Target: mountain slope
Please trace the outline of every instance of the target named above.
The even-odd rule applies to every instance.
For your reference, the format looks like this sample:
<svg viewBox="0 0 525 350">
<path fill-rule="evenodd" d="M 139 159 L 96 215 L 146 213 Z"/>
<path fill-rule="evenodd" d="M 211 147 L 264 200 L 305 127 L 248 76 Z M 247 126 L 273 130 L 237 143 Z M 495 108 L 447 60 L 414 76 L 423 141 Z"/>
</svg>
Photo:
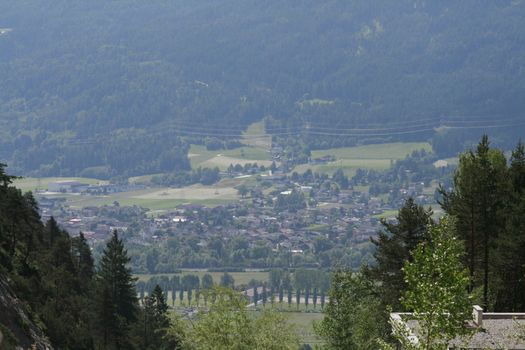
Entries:
<svg viewBox="0 0 525 350">
<path fill-rule="evenodd" d="M 421 0 L 323 1 L 275 1 L 270 4 L 245 0 L 199 1 L 138 1 L 86 2 L 61 0 L 50 3 L 23 1 L 6 3 L 0 17 L 0 28 L 8 28 L 0 38 L 0 159 L 11 160 L 17 171 L 45 175 L 88 175 L 106 177 L 188 169 L 187 142 L 204 143 L 206 137 L 234 137 L 253 121 L 272 115 L 269 131 L 275 134 L 302 135 L 312 147 L 321 147 L 321 140 L 364 136 L 377 140 L 429 139 L 439 126 L 448 125 L 447 133 L 471 131 L 477 135 L 483 130 L 521 133 L 524 124 L 525 66 L 525 4 L 518 0 L 483 2 L 450 0 L 431 2 Z M 372 127 L 373 133 L 357 130 Z"/>
</svg>

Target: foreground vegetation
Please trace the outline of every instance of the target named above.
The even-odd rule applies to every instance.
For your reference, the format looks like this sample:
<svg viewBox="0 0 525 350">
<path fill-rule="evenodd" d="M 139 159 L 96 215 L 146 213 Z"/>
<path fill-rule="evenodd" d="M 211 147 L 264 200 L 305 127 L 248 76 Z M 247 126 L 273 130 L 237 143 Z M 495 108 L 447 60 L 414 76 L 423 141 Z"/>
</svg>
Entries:
<svg viewBox="0 0 525 350">
<path fill-rule="evenodd" d="M 521 216 L 525 187 L 525 147 L 519 142 L 507 163 L 502 151 L 491 147 L 485 135 L 475 150 L 461 154 L 452 189 L 441 188 L 441 202 L 447 216 L 434 223 L 431 211 L 408 199 L 398 213 L 396 222 L 383 222 L 385 230 L 374 240 L 376 264 L 364 266 L 359 274 L 343 269 L 334 269 L 326 304 L 321 300 L 324 318 L 313 327 L 329 349 L 363 349 L 388 348 L 397 341 L 412 349 L 432 349 L 445 347 L 449 340 L 468 333 L 464 321 L 469 318 L 472 304 L 479 303 L 488 311 L 519 311 L 525 308 L 523 277 L 525 273 L 522 250 L 524 240 Z M 128 266 L 130 260 L 123 242 L 115 231 L 106 244 L 96 268 L 90 249 L 82 235 L 72 238 L 51 219 L 45 224 L 40 221 L 35 200 L 30 193 L 23 194 L 11 184 L 14 178 L 5 173 L 3 164 L 0 168 L 0 256 L 1 282 L 10 286 L 23 303 L 29 324 L 21 328 L 15 321 L 1 327 L 16 330 L 16 335 L 9 333 L 9 344 L 43 344 L 43 338 L 36 340 L 36 334 L 44 332 L 55 347 L 67 349 L 173 349 L 242 348 L 295 349 L 299 346 L 298 333 L 286 320 L 285 313 L 277 313 L 276 301 L 291 297 L 291 290 L 283 287 L 291 281 L 284 271 L 272 270 L 268 276 L 269 289 L 263 284 L 262 294 L 253 286 L 251 299 L 232 289 L 235 280 L 227 272 L 221 275 L 220 287 L 214 286 L 212 277 L 201 276 L 207 282 L 194 288 L 180 288 L 179 298 L 188 297 L 188 305 L 192 304 L 191 293 L 205 293 L 209 299 L 189 324 L 169 314 L 168 289 L 157 284 L 146 293 L 137 293 L 138 285 Z M 425 336 L 418 345 L 411 345 L 397 323 L 388 323 L 390 310 L 412 312 Z M 296 275 L 309 274 L 296 269 L 294 279 L 296 311 L 309 303 L 311 286 L 303 286 L 310 278 L 298 279 Z M 0 305 L 14 319 L 21 316 L 5 305 Z M 195 282 L 195 276 L 186 275 L 179 277 L 179 281 Z M 258 312 L 249 311 L 250 300 L 256 302 Z"/>
</svg>

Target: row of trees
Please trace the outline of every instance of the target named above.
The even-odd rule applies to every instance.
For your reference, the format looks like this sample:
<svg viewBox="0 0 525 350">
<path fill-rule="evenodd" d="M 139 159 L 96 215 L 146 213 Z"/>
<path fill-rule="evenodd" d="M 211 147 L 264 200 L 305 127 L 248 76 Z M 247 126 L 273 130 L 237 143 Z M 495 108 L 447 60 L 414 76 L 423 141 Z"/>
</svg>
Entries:
<svg viewBox="0 0 525 350">
<path fill-rule="evenodd" d="M 259 288 L 253 286 L 253 295 L 251 299 L 254 305 L 262 304 L 264 308 L 268 302 L 273 306 L 277 301 L 281 306 L 284 302 L 285 298 L 289 309 L 295 300 L 298 309 L 302 303 L 307 310 L 310 303 L 311 302 L 315 310 L 319 301 L 322 310 L 323 309 L 326 301 L 326 293 L 324 289 L 319 291 L 316 287 L 312 290 L 308 289 L 305 290 L 297 289 L 295 291 L 291 288 L 285 289 L 282 287 L 274 291 L 273 287 L 268 290 L 264 285 L 260 294 L 259 292 Z"/>
</svg>

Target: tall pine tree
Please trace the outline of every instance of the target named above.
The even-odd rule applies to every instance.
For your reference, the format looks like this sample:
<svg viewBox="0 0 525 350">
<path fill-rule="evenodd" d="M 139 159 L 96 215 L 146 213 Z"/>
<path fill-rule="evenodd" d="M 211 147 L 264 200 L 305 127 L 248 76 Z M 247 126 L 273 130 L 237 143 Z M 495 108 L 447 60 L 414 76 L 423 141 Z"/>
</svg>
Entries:
<svg viewBox="0 0 525 350">
<path fill-rule="evenodd" d="M 405 262 L 410 260 L 411 256 L 410 252 L 420 243 L 426 240 L 428 235 L 427 230 L 428 226 L 432 221 L 431 217 L 432 211 L 416 204 L 412 198 L 409 198 L 400 210 L 397 216 L 397 223 L 382 222 L 386 231 L 380 232 L 377 239 L 372 239 L 372 242 L 376 245 L 377 249 L 374 255 L 377 261 L 376 265 L 365 269 L 365 274 L 378 285 L 379 291 L 383 304 L 391 306 L 395 310 L 401 310 L 402 306 L 399 301 L 402 292 L 406 287 L 402 270 Z"/>
<path fill-rule="evenodd" d="M 443 207 L 447 213 L 456 218 L 458 235 L 465 242 L 466 258 L 466 264 L 469 270 L 470 280 L 469 291 L 471 292 L 478 287 L 482 289 L 482 303 L 485 310 L 489 307 L 489 293 L 491 274 L 496 259 L 492 259 L 492 254 L 498 237 L 505 223 L 505 203 L 508 197 L 508 176 L 506 161 L 503 152 L 497 149 L 491 149 L 487 135 L 484 135 L 475 151 L 470 151 L 461 155 L 458 168 L 454 177 L 454 188 L 452 192 L 443 192 Z"/>
<path fill-rule="evenodd" d="M 505 231 L 500 235 L 495 253 L 497 267 L 495 275 L 498 280 L 495 284 L 497 287 L 495 309 L 499 311 L 506 311 L 521 312 L 525 309 L 525 222 L 522 217 L 525 212 L 525 147 L 520 141 L 513 152 L 510 160 L 509 177 L 511 184 L 511 190 L 507 205 L 505 217 L 506 218 Z"/>
<path fill-rule="evenodd" d="M 135 278 L 132 277 L 131 271 L 127 266 L 130 260 L 124 247 L 123 240 L 119 239 L 117 231 L 114 231 L 103 252 L 97 276 L 97 287 L 98 291 L 97 304 L 97 316 L 99 328 L 99 335 L 102 348 L 107 349 L 126 349 L 130 347 L 129 334 L 129 328 L 137 319 L 137 312 L 138 302 L 135 287 Z"/>
</svg>

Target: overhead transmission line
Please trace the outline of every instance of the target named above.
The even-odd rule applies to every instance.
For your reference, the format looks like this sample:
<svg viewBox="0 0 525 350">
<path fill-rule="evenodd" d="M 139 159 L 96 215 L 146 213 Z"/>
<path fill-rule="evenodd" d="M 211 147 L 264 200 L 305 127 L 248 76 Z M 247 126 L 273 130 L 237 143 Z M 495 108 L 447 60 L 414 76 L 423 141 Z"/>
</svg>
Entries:
<svg viewBox="0 0 525 350">
<path fill-rule="evenodd" d="M 496 121 L 493 119 L 459 120 L 447 117 L 439 119 L 420 119 L 419 122 L 415 121 L 411 125 L 399 126 L 395 126 L 397 123 L 390 123 L 386 125 L 377 127 L 356 127 L 352 128 L 334 127 L 329 127 L 319 126 L 327 124 L 319 124 L 308 122 L 296 126 L 275 128 L 268 128 L 264 134 L 245 134 L 245 129 L 240 127 L 212 127 L 191 125 L 186 123 L 175 121 L 153 127 L 146 132 L 150 133 L 169 134 L 176 134 L 182 136 L 228 137 L 251 139 L 264 138 L 275 136 L 289 136 L 304 133 L 311 135 L 328 136 L 346 136 L 350 137 L 359 136 L 387 136 L 422 133 L 433 131 L 437 128 L 441 127 L 449 129 L 489 129 L 502 128 L 525 125 L 525 119 L 518 117 L 508 118 Z M 94 137 L 70 141 L 69 144 L 88 144 L 97 142 L 99 141 Z"/>
</svg>

